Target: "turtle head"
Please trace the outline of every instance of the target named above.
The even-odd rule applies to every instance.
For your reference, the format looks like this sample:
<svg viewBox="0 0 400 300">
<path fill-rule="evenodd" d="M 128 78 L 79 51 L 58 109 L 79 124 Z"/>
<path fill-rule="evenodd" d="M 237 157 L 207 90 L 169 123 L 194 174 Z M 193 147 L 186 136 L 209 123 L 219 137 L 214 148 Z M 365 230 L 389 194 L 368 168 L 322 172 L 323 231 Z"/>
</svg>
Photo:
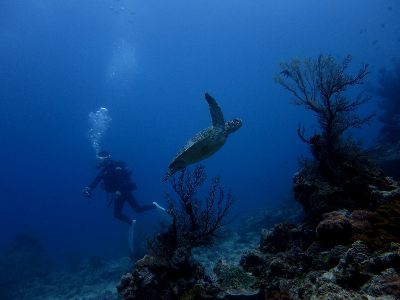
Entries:
<svg viewBox="0 0 400 300">
<path fill-rule="evenodd" d="M 242 120 L 240 118 L 236 118 L 226 122 L 224 128 L 224 130 L 227 135 L 232 133 L 238 130 L 242 125 Z"/>
</svg>

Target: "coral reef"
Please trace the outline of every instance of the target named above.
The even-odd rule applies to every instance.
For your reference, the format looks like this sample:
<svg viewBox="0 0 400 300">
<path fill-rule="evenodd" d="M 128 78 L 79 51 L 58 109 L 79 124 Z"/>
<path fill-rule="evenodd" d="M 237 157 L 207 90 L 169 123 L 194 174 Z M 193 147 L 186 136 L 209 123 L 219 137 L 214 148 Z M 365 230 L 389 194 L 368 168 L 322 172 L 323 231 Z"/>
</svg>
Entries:
<svg viewBox="0 0 400 300">
<path fill-rule="evenodd" d="M 173 177 L 170 181 L 172 188 L 178 197 L 177 201 L 173 200 L 167 193 L 167 200 L 169 204 L 168 212 L 172 218 L 172 222 L 167 231 L 156 236 L 149 244 L 149 254 L 137 262 L 134 271 L 125 275 L 118 286 L 119 293 L 123 299 L 176 299 L 180 297 L 189 297 L 187 293 L 197 295 L 199 291 L 215 293 L 214 288 L 203 289 L 207 286 L 213 286 L 211 281 L 205 273 L 203 266 L 193 258 L 192 249 L 201 246 L 211 246 L 221 229 L 227 222 L 228 213 L 234 201 L 231 193 L 220 186 L 218 176 L 213 180 L 207 197 L 202 201 L 196 198 L 196 193 L 206 180 L 206 175 L 203 166 L 199 165 L 191 172 L 183 170 L 177 178 Z"/>
<path fill-rule="evenodd" d="M 303 160 L 299 172 L 294 175 L 294 197 L 302 205 L 306 215 L 305 220 L 299 224 L 281 223 L 262 231 L 259 246 L 243 255 L 240 264 L 244 270 L 256 277 L 260 299 L 380 299 L 397 299 L 399 295 L 400 247 L 399 209 L 400 199 L 398 182 L 386 176 L 365 151 L 352 139 L 344 136 L 346 130 L 352 127 L 360 127 L 371 119 L 372 115 L 361 119 L 356 113 L 356 109 L 370 99 L 360 94 L 352 101 L 343 93 L 350 87 L 361 84 L 368 73 L 368 65 L 363 65 L 355 75 L 346 74 L 350 61 L 350 56 L 341 63 L 336 63 L 332 56 L 320 56 L 317 60 L 307 59 L 302 63 L 297 60 L 281 65 L 282 72 L 276 76 L 277 82 L 294 95 L 296 103 L 310 109 L 316 114 L 321 131 L 309 137 L 305 137 L 305 130 L 299 126 L 297 135 L 309 145 L 314 160 Z"/>
<path fill-rule="evenodd" d="M 400 195 L 396 192 L 393 199 L 385 199 L 386 193 L 380 193 L 380 200 L 385 203 L 380 205 L 375 210 L 356 210 L 350 213 L 348 210 L 343 209 L 330 212 L 323 215 L 321 220 L 316 227 L 316 236 L 319 241 L 325 244 L 347 244 L 353 241 L 361 240 L 368 244 L 370 247 L 378 249 L 391 242 L 400 242 L 400 235 L 399 237 L 400 227 L 398 221 L 400 217 Z"/>
<path fill-rule="evenodd" d="M 251 274 L 246 272 L 238 266 L 224 263 L 223 261 L 219 261 L 216 265 L 214 269 L 214 273 L 218 276 L 218 281 L 223 289 L 228 289 L 238 291 L 238 290 L 243 291 L 247 291 L 255 285 L 256 281 L 255 277 Z"/>
<path fill-rule="evenodd" d="M 298 225 L 283 223 L 275 225 L 272 229 L 262 231 L 260 243 L 257 248 L 249 251 L 243 256 L 240 263 L 244 270 L 253 274 L 258 280 L 258 285 L 262 299 L 381 299 L 397 299 L 399 295 L 400 257 L 400 204 L 399 183 L 379 173 L 372 177 L 365 177 L 363 185 L 369 187 L 360 193 L 365 198 L 356 202 L 353 191 L 361 187 L 353 180 L 348 182 L 348 187 L 339 186 L 332 182 L 317 180 L 319 173 L 315 172 L 306 180 L 298 174 L 295 177 L 295 191 L 301 204 L 310 205 L 304 209 L 312 209 L 315 214 L 308 214 L 306 219 Z"/>
<path fill-rule="evenodd" d="M 353 240 L 357 239 L 362 240 L 368 244 L 371 248 L 378 249 L 385 247 L 388 243 L 400 243 L 400 197 L 380 206 L 373 212 L 372 212 L 367 220 L 370 225 L 365 227 L 365 230 L 361 231 L 353 236 Z"/>
<path fill-rule="evenodd" d="M 323 245 L 305 231 L 302 239 L 306 237 L 303 243 L 299 243 L 290 232 L 304 231 L 305 227 L 284 225 L 286 233 L 282 235 L 282 227 L 276 225 L 272 235 L 285 237 L 290 246 L 283 249 L 279 239 L 270 240 L 269 248 L 261 247 L 251 250 L 242 257 L 241 264 L 244 270 L 250 272 L 258 279 L 258 283 L 263 299 L 276 299 L 277 295 L 285 295 L 286 299 L 364 299 L 368 296 L 384 296 L 388 299 L 395 299 L 398 295 L 398 282 L 400 267 L 400 244 L 390 243 L 385 250 L 381 248 L 374 250 L 361 240 L 345 245 Z M 279 248 L 283 251 L 277 252 L 268 250 Z"/>
<path fill-rule="evenodd" d="M 371 120 L 372 114 L 362 119 L 355 111 L 370 98 L 361 93 L 353 99 L 348 98 L 346 91 L 352 87 L 362 84 L 368 73 L 368 65 L 363 65 L 354 76 L 347 73 L 352 58 L 347 57 L 339 64 L 330 56 L 321 56 L 314 60 L 308 58 L 302 63 L 297 60 L 281 65 L 282 71 L 276 78 L 277 82 L 294 95 L 297 104 L 313 111 L 317 117 L 320 130 L 307 138 L 303 127 L 298 128 L 298 136 L 310 146 L 313 160 L 303 160 L 293 179 L 294 198 L 303 207 L 305 220 L 299 221 L 298 209 L 290 210 L 292 215 L 278 220 L 262 214 L 246 220 L 251 222 L 231 236 L 237 243 L 225 244 L 233 248 L 239 245 L 245 248 L 246 243 L 253 240 L 255 236 L 244 232 L 262 231 L 259 241 L 255 248 L 246 249 L 238 262 L 226 261 L 207 248 L 215 239 L 215 234 L 225 225 L 226 215 L 232 203 L 229 196 L 224 202 L 225 193 L 217 188 L 219 181 L 215 180 L 203 205 L 194 196 L 198 187 L 204 182 L 202 167 L 187 175 L 183 172 L 179 178 L 172 181 L 172 186 L 178 197 L 178 201 L 169 200 L 173 222 L 168 231 L 158 236 L 150 246 L 149 254 L 137 262 L 134 271 L 125 275 L 117 288 L 122 299 L 288 299 L 292 300 L 313 299 L 398 299 L 400 287 L 400 183 L 385 174 L 379 166 L 375 164 L 368 153 L 346 134 L 347 129 L 360 127 Z M 205 261 L 214 261 L 214 266 L 206 265 Z"/>
<path fill-rule="evenodd" d="M 331 181 L 336 180 L 341 177 L 346 168 L 357 168 L 357 164 L 362 163 L 362 152 L 353 140 L 344 136 L 345 132 L 350 128 L 359 128 L 370 121 L 373 115 L 362 118 L 356 114 L 356 110 L 371 98 L 360 93 L 353 99 L 349 99 L 345 93 L 350 88 L 363 83 L 365 77 L 369 74 L 368 65 L 363 65 L 355 75 L 346 73 L 351 61 L 351 56 L 347 56 L 341 63 L 337 63 L 331 55 L 321 55 L 316 59 L 306 58 L 303 63 L 298 60 L 293 60 L 289 63 L 281 63 L 281 73 L 275 77 L 276 82 L 280 84 L 294 96 L 296 104 L 310 110 L 316 115 L 320 129 L 307 139 L 304 128 L 298 127 L 298 135 L 302 140 L 310 145 L 311 152 L 318 163 L 318 170 L 320 174 Z"/>
<path fill-rule="evenodd" d="M 353 99 L 349 99 L 347 92 L 350 88 L 362 84 L 369 73 L 367 65 L 362 65 L 356 74 L 352 75 L 347 72 L 352 58 L 348 55 L 341 63 L 337 63 L 331 55 L 322 55 L 315 59 L 306 58 L 303 62 L 296 60 L 281 64 L 281 71 L 274 79 L 295 97 L 295 104 L 300 105 L 310 110 L 316 115 L 320 130 L 309 137 L 306 137 L 304 127 L 299 126 L 298 133 L 301 140 L 309 144 L 314 160 L 310 161 L 304 160 L 300 170 L 295 176 L 294 181 L 295 198 L 300 202 L 309 216 L 313 219 L 318 219 L 324 213 L 340 208 L 346 208 L 350 210 L 368 208 L 374 204 L 375 199 L 369 189 L 369 185 L 386 184 L 379 182 L 381 175 L 380 169 L 375 166 L 364 151 L 359 146 L 350 135 L 345 135 L 348 129 L 361 127 L 372 119 L 372 114 L 362 118 L 355 111 L 371 98 L 360 93 Z"/>
<path fill-rule="evenodd" d="M 375 208 L 386 200 L 380 196 L 386 192 L 388 195 L 397 193 L 398 188 L 397 183 L 390 178 L 385 176 L 381 170 L 376 166 L 372 165 L 368 168 L 354 172 L 343 173 L 339 183 L 338 181 L 333 182 L 324 178 L 317 169 L 306 165 L 301 167 L 301 170 L 294 175 L 293 180 L 293 188 L 295 199 L 302 205 L 309 222 L 319 222 L 324 214 L 335 210 L 346 209 L 350 211 L 364 209 L 370 210 Z"/>
<path fill-rule="evenodd" d="M 340 210 L 327 213 L 322 216 L 322 221 L 317 225 L 316 230 L 317 239 L 321 241 L 326 244 L 331 244 L 348 243 L 351 237 L 355 234 L 364 232 L 372 226 L 370 220 L 372 217 L 373 213 L 369 211 L 363 210 L 356 210 L 351 213 L 346 210 Z"/>
<path fill-rule="evenodd" d="M 180 299 L 365 299 L 398 299 L 400 265 L 400 247 L 398 229 L 399 208 L 400 199 L 393 193 L 392 198 L 388 198 L 374 211 L 358 210 L 352 212 L 341 210 L 326 214 L 318 225 L 313 227 L 306 223 L 294 224 L 280 223 L 269 229 L 262 230 L 261 236 L 254 249 L 248 249 L 248 243 L 242 243 L 240 235 L 229 232 L 224 238 L 216 241 L 216 248 L 205 247 L 192 249 L 195 254 L 185 261 L 189 265 L 177 264 L 178 268 L 172 268 L 168 261 L 148 254 L 136 263 L 135 269 L 123 276 L 118 285 L 119 297 L 123 299 Z M 19 295 L 31 295 L 30 299 L 69 299 L 92 300 L 97 299 L 117 300 L 114 290 L 117 278 L 129 268 L 129 261 L 111 262 L 95 257 L 88 260 L 79 260 L 71 273 L 59 272 L 48 276 L 46 282 L 30 281 L 31 288 L 22 290 Z M 345 239 L 334 239 L 330 242 L 328 237 L 330 228 L 336 231 L 334 221 L 338 217 L 350 225 L 352 234 Z M 204 267 L 209 261 L 213 261 L 212 269 L 208 270 Z M 273 212 L 282 217 L 281 221 L 289 218 L 281 212 Z M 376 244 L 375 238 L 388 237 Z M 229 261 L 223 260 L 230 255 L 236 255 Z M 379 197 L 386 197 L 386 193 L 378 193 Z M 242 251 L 244 252 L 238 265 L 237 262 Z M 34 292 L 43 296 L 33 297 Z M 364 232 L 368 238 L 363 239 Z"/>
<path fill-rule="evenodd" d="M 362 288 L 363 291 L 370 295 L 375 296 L 383 296 L 388 294 L 392 295 L 396 299 L 400 299 L 400 277 L 399 273 L 392 268 L 388 268 L 388 269 L 384 271 L 378 275 L 374 275 Z"/>
<path fill-rule="evenodd" d="M 192 173 L 185 170 L 182 170 L 177 180 L 175 176 L 170 181 L 173 189 L 178 197 L 178 201 L 174 201 L 169 194 L 166 195 L 169 206 L 168 212 L 172 218 L 172 223 L 167 232 L 157 236 L 153 244 L 150 245 L 150 250 L 155 255 L 169 260 L 175 256 L 175 251 L 179 251 L 180 257 L 185 251 L 189 257 L 191 250 L 195 247 L 211 245 L 216 236 L 222 227 L 228 222 L 227 218 L 229 210 L 233 203 L 233 198 L 231 192 L 226 190 L 219 185 L 220 179 L 218 176 L 213 179 L 210 190 L 207 197 L 202 201 L 196 197 L 197 190 L 204 184 L 206 177 L 204 166 L 198 165 Z"/>
<path fill-rule="evenodd" d="M 197 262 L 186 258 L 182 260 L 180 265 L 175 268 L 171 268 L 169 264 L 157 257 L 147 255 L 137 262 L 134 271 L 123 276 L 117 288 L 122 299 L 175 299 L 183 295 L 183 293 L 193 288 L 197 283 L 201 283 L 205 277 L 203 267 Z"/>
</svg>

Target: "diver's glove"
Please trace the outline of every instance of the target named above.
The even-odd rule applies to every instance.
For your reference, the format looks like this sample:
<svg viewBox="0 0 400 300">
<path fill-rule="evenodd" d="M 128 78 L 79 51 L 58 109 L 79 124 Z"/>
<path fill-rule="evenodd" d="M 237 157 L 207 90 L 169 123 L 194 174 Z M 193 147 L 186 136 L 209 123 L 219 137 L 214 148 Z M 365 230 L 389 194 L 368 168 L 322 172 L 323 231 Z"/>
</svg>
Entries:
<svg viewBox="0 0 400 300">
<path fill-rule="evenodd" d="M 86 187 L 83 189 L 83 193 L 85 197 L 90 198 L 92 194 L 91 188 L 90 187 Z"/>
</svg>

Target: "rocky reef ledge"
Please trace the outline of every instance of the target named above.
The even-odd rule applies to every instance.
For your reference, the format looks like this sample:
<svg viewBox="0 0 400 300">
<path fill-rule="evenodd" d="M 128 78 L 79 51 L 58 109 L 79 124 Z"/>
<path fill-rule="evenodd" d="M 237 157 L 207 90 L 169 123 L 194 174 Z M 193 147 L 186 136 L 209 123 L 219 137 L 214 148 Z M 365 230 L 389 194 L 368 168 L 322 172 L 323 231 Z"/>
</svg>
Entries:
<svg viewBox="0 0 400 300">
<path fill-rule="evenodd" d="M 317 221 L 311 222 L 307 218 L 296 224 L 284 222 L 262 230 L 257 243 L 255 231 L 250 238 L 248 231 L 245 244 L 241 235 L 232 232 L 224 242 L 217 243 L 216 247 L 193 250 L 195 254 L 190 260 L 182 260 L 183 264 L 176 263 L 174 272 L 166 264 L 153 256 L 149 255 L 138 261 L 133 271 L 125 274 L 118 285 L 118 293 L 123 300 L 142 299 L 293 299 L 400 299 L 400 193 L 398 182 L 386 177 L 382 178 L 380 187 L 371 186 L 369 192 L 373 193 L 376 205 L 368 209 L 337 209 L 321 215 Z M 315 189 L 313 197 L 327 197 L 327 189 Z M 323 195 L 317 195 L 320 191 Z"/>
</svg>

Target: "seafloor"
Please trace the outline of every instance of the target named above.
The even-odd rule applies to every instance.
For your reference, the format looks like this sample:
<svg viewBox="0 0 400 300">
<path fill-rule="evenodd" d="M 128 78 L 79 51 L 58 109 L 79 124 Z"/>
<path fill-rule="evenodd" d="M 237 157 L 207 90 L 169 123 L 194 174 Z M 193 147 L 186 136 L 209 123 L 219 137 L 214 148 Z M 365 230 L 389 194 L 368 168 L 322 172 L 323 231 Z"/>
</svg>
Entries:
<svg viewBox="0 0 400 300">
<path fill-rule="evenodd" d="M 2 265 L 3 275 L 6 275 L 5 270 L 15 270 L 12 275 L 8 274 L 8 281 L 2 280 L 5 284 L 0 289 L 0 299 L 39 300 L 106 300 L 119 299 L 117 288 L 122 275 L 133 269 L 133 261 L 129 256 L 110 259 L 105 259 L 98 257 L 87 258 L 83 259 L 78 257 L 72 258 L 65 265 L 57 267 L 48 266 L 38 241 L 31 237 L 22 235 L 18 237 L 2 257 L 0 261 Z M 298 219 L 299 209 L 289 210 L 292 215 L 288 215 L 288 211 L 281 209 L 274 209 L 265 211 L 257 215 L 243 218 L 241 224 L 245 223 L 246 227 L 241 226 L 241 231 L 237 232 L 238 228 L 233 225 L 223 234 L 221 239 L 211 248 L 196 248 L 193 252 L 195 258 L 203 264 L 208 275 L 212 278 L 217 279 L 212 269 L 220 262 L 233 265 L 238 265 L 243 254 L 250 249 L 257 247 L 260 237 L 260 230 L 255 230 L 260 224 L 271 225 L 278 221 Z M 33 261 L 37 261 L 33 266 L 34 270 L 26 264 Z M 21 271 L 24 264 L 26 269 Z M 42 265 L 36 269 L 37 264 Z"/>
<path fill-rule="evenodd" d="M 392 177 L 386 176 L 382 170 L 370 169 L 367 177 L 352 177 L 352 181 L 336 186 L 314 177 L 313 173 L 306 170 L 295 174 L 293 189 L 297 201 L 289 201 L 276 208 L 241 217 L 236 223 L 231 223 L 216 239 L 212 246 L 192 248 L 187 257 L 178 256 L 169 260 L 151 253 L 139 255 L 134 259 L 127 257 L 108 259 L 98 257 L 84 258 L 72 257 L 63 266 L 55 267 L 48 260 L 40 241 L 28 235 L 19 235 L 0 255 L 0 299 L 37 300 L 71 299 L 75 300 L 148 299 L 282 299 L 286 300 L 319 299 L 333 300 L 346 299 L 360 300 L 387 299 L 400 299 L 400 224 L 399 143 L 390 151 L 384 149 L 384 153 L 398 153 L 394 156 L 379 155 L 380 160 L 385 160 Z M 174 253 L 186 253 L 176 248 Z M 339 201 L 350 195 L 343 203 Z"/>
<path fill-rule="evenodd" d="M 400 299 L 400 277 L 398 273 L 400 265 L 400 244 L 392 243 L 390 248 L 373 252 L 360 240 L 346 246 L 341 245 L 322 251 L 319 245 L 308 246 L 306 251 L 301 251 L 302 245 L 305 241 L 306 230 L 302 231 L 299 221 L 302 217 L 301 210 L 296 206 L 290 210 L 286 207 L 264 211 L 256 215 L 241 219 L 239 228 L 232 225 L 214 246 L 209 248 L 197 248 L 193 250 L 194 258 L 202 264 L 209 279 L 222 286 L 225 292 L 209 296 L 184 296 L 176 299 L 358 299 Z M 61 300 L 67 299 L 80 300 L 103 300 L 122 299 L 117 290 L 122 275 L 132 270 L 133 264 L 129 256 L 105 260 L 96 256 L 90 259 L 72 259 L 67 267 L 59 268 L 44 274 L 30 274 L 30 279 L 12 283 L 15 287 L 10 291 L 11 284 L 7 286 L 7 294 L 0 299 Z M 268 279 L 273 277 L 270 283 L 278 285 L 268 297 L 260 297 L 260 291 L 260 278 Z M 287 294 L 278 292 L 283 287 L 294 294 L 303 295 L 295 298 Z M 23 243 L 35 243 L 25 237 Z M 225 274 L 221 274 L 221 270 L 225 270 Z M 228 273 L 231 277 L 225 277 Z"/>
</svg>

